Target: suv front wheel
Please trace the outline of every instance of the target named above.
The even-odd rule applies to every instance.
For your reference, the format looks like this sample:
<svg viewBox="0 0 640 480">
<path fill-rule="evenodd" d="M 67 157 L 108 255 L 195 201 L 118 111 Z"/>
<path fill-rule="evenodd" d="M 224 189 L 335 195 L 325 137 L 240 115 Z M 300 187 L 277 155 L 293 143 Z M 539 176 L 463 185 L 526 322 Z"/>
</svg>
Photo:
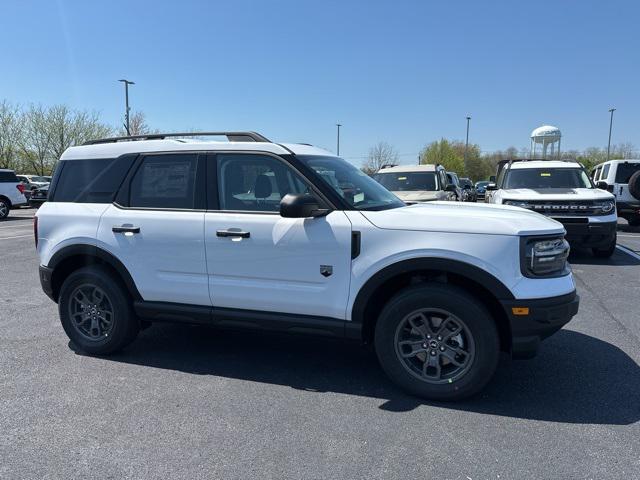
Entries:
<svg viewBox="0 0 640 480">
<path fill-rule="evenodd" d="M 427 284 L 407 288 L 395 295 L 382 310 L 376 326 L 375 337 L 375 347 L 381 365 L 391 379 L 409 393 L 435 400 L 457 400 L 473 395 L 484 387 L 495 371 L 499 356 L 499 340 L 496 325 L 484 306 L 466 291 L 454 286 L 442 284 Z"/>
<path fill-rule="evenodd" d="M 59 299 L 59 311 L 62 325 L 67 335 L 78 349 L 89 354 L 103 355 L 118 351 L 134 340 L 139 330 L 139 322 L 133 310 L 128 294 L 117 278 L 102 266 L 88 266 L 75 271 L 63 282 Z"/>
</svg>

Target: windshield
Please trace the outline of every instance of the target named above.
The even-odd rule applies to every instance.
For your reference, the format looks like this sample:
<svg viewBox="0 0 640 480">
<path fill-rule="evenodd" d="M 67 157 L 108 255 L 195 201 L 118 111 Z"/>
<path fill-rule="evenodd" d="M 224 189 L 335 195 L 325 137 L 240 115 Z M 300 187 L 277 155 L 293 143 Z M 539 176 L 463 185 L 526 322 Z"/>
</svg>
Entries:
<svg viewBox="0 0 640 480">
<path fill-rule="evenodd" d="M 437 190 L 436 185 L 436 177 L 435 172 L 391 172 L 387 173 L 379 173 L 374 175 L 373 178 L 390 191 L 433 191 Z"/>
<path fill-rule="evenodd" d="M 523 188 L 536 189 L 559 188 L 593 188 L 588 176 L 581 168 L 527 168 L 525 169 L 513 169 L 507 171 L 503 188 L 508 189 L 516 189 Z"/>
<path fill-rule="evenodd" d="M 487 186 L 487 185 L 492 182 L 486 181 L 480 181 L 475 184 L 476 188 L 483 188 Z"/>
<path fill-rule="evenodd" d="M 299 154 L 298 159 L 317 172 L 322 180 L 336 191 L 351 206 L 360 210 L 382 210 L 406 206 L 403 202 L 377 182 L 360 170 L 348 162 L 338 157 L 307 156 Z"/>
</svg>

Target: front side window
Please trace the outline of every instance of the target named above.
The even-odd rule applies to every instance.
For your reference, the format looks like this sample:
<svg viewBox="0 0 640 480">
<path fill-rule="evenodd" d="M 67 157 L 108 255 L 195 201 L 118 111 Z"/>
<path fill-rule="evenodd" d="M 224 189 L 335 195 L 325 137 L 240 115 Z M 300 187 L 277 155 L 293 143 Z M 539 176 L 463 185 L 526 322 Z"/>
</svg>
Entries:
<svg viewBox="0 0 640 480">
<path fill-rule="evenodd" d="M 217 159 L 217 168 L 219 203 L 221 210 L 242 211 L 279 212 L 280 201 L 287 194 L 301 194 L 312 193 L 305 180 L 301 177 L 290 167 L 281 161 L 268 155 L 248 154 L 218 154 Z"/>
<path fill-rule="evenodd" d="M 593 188 L 588 176 L 581 168 L 526 168 L 524 169 L 510 169 L 506 175 L 504 189 L 517 189 L 521 188 L 532 189 L 563 188 Z"/>
<path fill-rule="evenodd" d="M 436 172 L 410 172 L 390 173 L 376 173 L 373 178 L 390 191 L 437 191 Z"/>
<path fill-rule="evenodd" d="M 168 155 L 149 155 L 144 157 L 131 182 L 129 207 L 175 209 L 195 209 L 195 186 L 197 163 L 197 154 L 170 154 Z"/>
</svg>

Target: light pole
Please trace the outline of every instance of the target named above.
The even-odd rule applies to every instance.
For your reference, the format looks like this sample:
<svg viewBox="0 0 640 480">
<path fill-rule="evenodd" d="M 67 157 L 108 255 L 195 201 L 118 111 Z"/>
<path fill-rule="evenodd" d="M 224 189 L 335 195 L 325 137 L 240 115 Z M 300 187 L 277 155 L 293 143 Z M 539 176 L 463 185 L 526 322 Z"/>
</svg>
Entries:
<svg viewBox="0 0 640 480">
<path fill-rule="evenodd" d="M 468 171 L 467 154 L 468 150 L 469 132 L 469 128 L 471 116 L 466 116 L 467 123 L 466 128 L 466 138 L 464 154 L 464 163 L 465 175 L 467 176 L 469 175 Z"/>
<path fill-rule="evenodd" d="M 607 161 L 609 161 L 610 157 L 610 150 L 611 140 L 612 128 L 613 114 L 616 109 L 612 108 L 608 110 L 610 113 L 610 124 L 608 141 L 607 156 Z"/>
<path fill-rule="evenodd" d="M 128 86 L 133 84 L 134 86 L 135 82 L 124 79 L 120 79 L 119 82 L 123 82 L 125 86 L 125 98 L 126 114 L 125 119 L 126 117 L 126 122 L 125 126 L 128 137 L 130 134 L 130 125 L 129 118 L 130 110 L 129 103 Z"/>
<path fill-rule="evenodd" d="M 337 129 L 337 153 L 338 157 L 340 153 L 340 127 L 343 125 L 339 123 L 336 123 Z"/>
</svg>

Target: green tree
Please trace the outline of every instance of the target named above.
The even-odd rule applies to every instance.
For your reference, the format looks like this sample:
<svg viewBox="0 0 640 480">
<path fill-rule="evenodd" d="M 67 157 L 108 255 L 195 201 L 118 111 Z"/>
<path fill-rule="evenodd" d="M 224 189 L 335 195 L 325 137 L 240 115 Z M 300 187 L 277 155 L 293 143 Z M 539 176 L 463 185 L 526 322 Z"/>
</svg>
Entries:
<svg viewBox="0 0 640 480">
<path fill-rule="evenodd" d="M 455 142 L 450 141 L 443 138 L 441 140 L 432 142 L 423 149 L 420 154 L 420 164 L 439 164 L 446 168 L 447 171 L 452 171 L 459 173 L 464 171 L 463 156 L 460 155 L 459 150 L 455 146 Z"/>
</svg>

